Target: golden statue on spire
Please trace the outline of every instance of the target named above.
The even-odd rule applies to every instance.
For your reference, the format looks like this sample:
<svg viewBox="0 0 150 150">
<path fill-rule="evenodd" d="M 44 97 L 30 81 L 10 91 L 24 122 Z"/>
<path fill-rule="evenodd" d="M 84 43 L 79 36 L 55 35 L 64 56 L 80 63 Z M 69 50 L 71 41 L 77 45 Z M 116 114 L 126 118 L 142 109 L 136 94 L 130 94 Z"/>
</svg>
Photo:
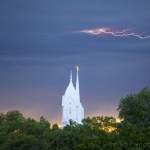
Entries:
<svg viewBox="0 0 150 150">
<path fill-rule="evenodd" d="M 80 67 L 76 66 L 76 71 L 78 75 L 79 69 L 79 68 Z"/>
</svg>

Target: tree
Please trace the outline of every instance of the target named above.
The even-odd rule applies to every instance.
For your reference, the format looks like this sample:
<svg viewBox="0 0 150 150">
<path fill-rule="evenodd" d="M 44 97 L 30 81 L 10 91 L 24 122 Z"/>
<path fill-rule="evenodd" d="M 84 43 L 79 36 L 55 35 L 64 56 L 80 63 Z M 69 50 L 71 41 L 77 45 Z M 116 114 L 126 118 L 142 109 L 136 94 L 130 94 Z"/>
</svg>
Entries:
<svg viewBox="0 0 150 150">
<path fill-rule="evenodd" d="M 82 132 L 82 127 L 79 125 L 78 125 L 72 121 L 70 119 L 70 125 L 67 124 L 64 128 L 60 129 L 55 128 L 56 124 L 54 124 L 51 132 L 49 136 L 49 146 L 51 150 L 58 150 L 56 149 L 63 150 L 75 150 L 75 148 L 80 142 L 81 144 L 82 138 L 84 135 L 85 137 L 83 130 Z"/>
<path fill-rule="evenodd" d="M 2 118 L 1 121 L 2 119 L 0 127 L 0 131 L 4 131 L 9 134 L 11 132 L 15 132 L 13 131 L 20 129 L 18 130 L 22 130 L 23 126 L 24 123 L 26 119 L 25 119 L 21 113 L 17 110 L 11 110 L 13 111 L 8 111 L 5 116 L 3 113 L 0 118 Z"/>
<path fill-rule="evenodd" d="M 16 133 L 12 132 L 12 133 L 6 135 L 6 139 L 4 143 L 1 145 L 0 150 L 5 150 L 3 149 L 7 150 L 9 149 L 13 150 L 17 149 L 24 150 L 28 150 L 26 149 L 31 150 L 38 149 L 39 145 L 38 147 L 39 143 L 38 140 L 33 136 L 35 135 L 27 135 L 23 133 Z"/>
<path fill-rule="evenodd" d="M 17 110 L 11 110 L 12 111 L 8 111 L 6 114 L 6 121 L 11 121 L 9 122 L 19 120 L 21 121 L 24 121 L 25 119 L 22 114 L 23 113 L 21 113 Z"/>
<path fill-rule="evenodd" d="M 5 114 L 4 113 L 0 113 L 0 126 L 5 120 Z"/>
<path fill-rule="evenodd" d="M 56 123 L 57 124 L 53 124 L 51 128 L 52 131 L 58 130 L 59 128 L 58 124 Z"/>
<path fill-rule="evenodd" d="M 105 130 L 106 132 L 110 132 L 116 129 L 117 128 L 117 124 L 119 123 L 117 123 L 115 118 L 113 117 L 112 117 L 104 116 L 106 117 L 102 116 L 96 116 L 98 117 L 94 117 L 90 118 L 91 117 L 84 118 L 82 122 L 84 123 L 82 124 L 86 124 L 90 125 L 91 128 L 98 128 L 102 130 Z"/>
<path fill-rule="evenodd" d="M 121 98 L 119 106 L 117 110 L 119 111 L 119 118 L 127 121 L 131 124 L 133 124 L 137 131 L 140 132 L 141 130 L 150 126 L 150 89 L 147 87 L 146 87 L 140 91 L 140 92 L 136 94 L 132 94 L 128 95 L 124 98 Z"/>
<path fill-rule="evenodd" d="M 91 117 L 93 118 L 88 117 L 84 119 L 83 120 L 83 124 L 82 126 L 85 131 L 84 134 L 86 135 L 83 138 L 83 139 L 76 148 L 76 150 L 91 150 L 91 149 L 96 150 L 100 150 L 100 149 L 104 150 L 113 149 L 111 150 L 116 150 L 120 149 L 116 147 L 114 147 L 113 143 L 117 141 L 115 140 L 118 140 L 117 136 L 118 136 L 115 131 L 117 127 L 116 119 L 112 117 L 110 117 L 104 116 L 106 117 L 100 116 L 96 116 L 98 117 Z"/>
</svg>

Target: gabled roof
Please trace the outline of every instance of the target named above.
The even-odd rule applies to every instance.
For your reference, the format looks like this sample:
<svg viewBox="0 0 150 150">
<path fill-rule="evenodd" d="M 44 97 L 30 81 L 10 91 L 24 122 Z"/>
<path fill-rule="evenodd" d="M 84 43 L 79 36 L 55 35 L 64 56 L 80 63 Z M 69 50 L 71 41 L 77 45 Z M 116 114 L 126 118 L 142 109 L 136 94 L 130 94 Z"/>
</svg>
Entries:
<svg viewBox="0 0 150 150">
<path fill-rule="evenodd" d="M 76 91 L 73 85 L 72 81 L 70 81 L 69 85 L 66 90 L 64 96 L 66 101 L 69 97 L 72 97 L 73 100 L 76 101 Z"/>
<path fill-rule="evenodd" d="M 64 95 L 63 96 L 63 100 L 62 104 L 63 106 L 69 102 L 66 101 L 70 100 L 74 101 L 71 103 L 74 103 L 76 106 L 76 102 L 77 96 L 76 95 L 76 91 L 73 85 L 72 80 L 72 71 L 70 77 L 70 82 L 66 90 Z M 71 98 L 72 99 L 69 98 L 70 96 Z"/>
</svg>

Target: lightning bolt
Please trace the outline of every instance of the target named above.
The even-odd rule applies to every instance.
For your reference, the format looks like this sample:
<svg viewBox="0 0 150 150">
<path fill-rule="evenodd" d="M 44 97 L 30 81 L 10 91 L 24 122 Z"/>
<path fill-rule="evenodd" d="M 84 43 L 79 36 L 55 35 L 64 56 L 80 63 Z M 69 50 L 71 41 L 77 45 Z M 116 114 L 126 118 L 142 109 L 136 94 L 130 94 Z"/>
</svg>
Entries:
<svg viewBox="0 0 150 150">
<path fill-rule="evenodd" d="M 110 35 L 118 37 L 127 37 L 132 36 L 137 37 L 141 39 L 145 39 L 150 38 L 150 35 L 144 35 L 150 33 L 150 30 L 142 33 L 140 34 L 133 32 L 133 29 L 131 28 L 124 29 L 120 31 L 112 31 L 108 28 L 97 28 L 99 29 L 84 30 L 79 31 L 79 32 L 84 33 L 90 34 L 93 35 Z"/>
</svg>

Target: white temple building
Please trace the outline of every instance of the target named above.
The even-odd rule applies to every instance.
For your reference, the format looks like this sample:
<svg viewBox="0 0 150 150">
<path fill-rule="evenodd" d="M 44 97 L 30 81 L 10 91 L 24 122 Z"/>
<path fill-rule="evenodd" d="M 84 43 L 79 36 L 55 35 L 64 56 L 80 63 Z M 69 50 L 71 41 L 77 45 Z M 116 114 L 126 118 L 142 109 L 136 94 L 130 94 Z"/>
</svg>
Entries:
<svg viewBox="0 0 150 150">
<path fill-rule="evenodd" d="M 72 120 L 79 124 L 82 124 L 82 122 L 81 122 L 84 117 L 84 108 L 83 108 L 81 103 L 80 100 L 79 82 L 78 74 L 79 70 L 79 68 L 80 67 L 76 66 L 77 75 L 76 82 L 76 90 L 74 87 L 72 81 L 72 73 L 71 71 L 70 78 L 70 82 L 66 90 L 64 95 L 62 97 L 62 126 L 63 128 L 66 124 L 70 124 L 69 123 L 70 118 Z"/>
</svg>

